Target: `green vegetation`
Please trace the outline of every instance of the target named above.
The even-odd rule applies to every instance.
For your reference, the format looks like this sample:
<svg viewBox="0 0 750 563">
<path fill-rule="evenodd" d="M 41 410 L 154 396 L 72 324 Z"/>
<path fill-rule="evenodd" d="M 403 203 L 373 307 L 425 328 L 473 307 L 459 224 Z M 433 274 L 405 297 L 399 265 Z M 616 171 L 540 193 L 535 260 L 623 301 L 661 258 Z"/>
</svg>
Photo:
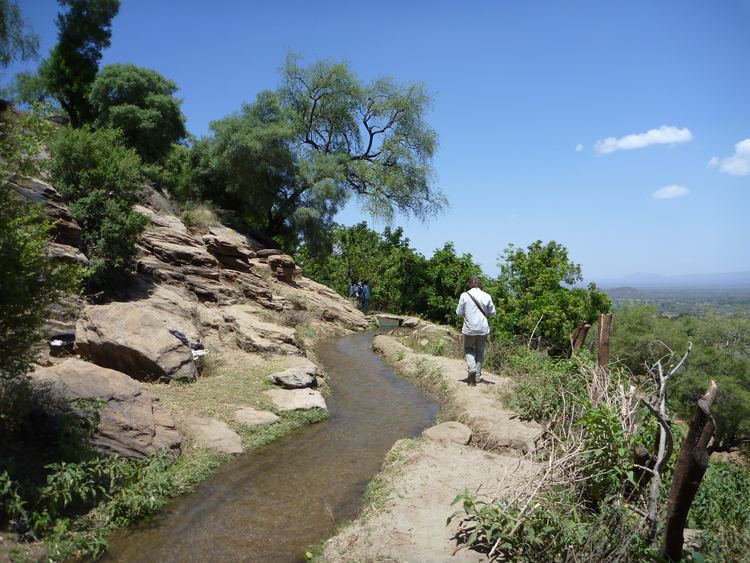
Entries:
<svg viewBox="0 0 750 563">
<path fill-rule="evenodd" d="M 493 330 L 505 335 L 535 335 L 543 340 L 542 347 L 558 355 L 570 348 L 570 337 L 579 321 L 594 322 L 601 313 L 609 312 L 611 304 L 606 294 L 598 290 L 594 284 L 590 284 L 587 289 L 573 286 L 583 280 L 581 267 L 569 260 L 566 248 L 554 241 L 544 244 L 540 240 L 530 244 L 526 251 L 511 245 L 504 251 L 503 261 L 499 264 L 501 272 L 497 282 L 496 307 L 503 312 L 493 320 Z"/>
<path fill-rule="evenodd" d="M 99 73 L 91 86 L 89 101 L 96 117 L 94 125 L 98 128 L 118 129 L 122 132 L 126 145 L 135 149 L 145 163 L 162 162 L 169 154 L 173 144 L 186 138 L 185 119 L 180 109 L 181 101 L 173 97 L 178 86 L 155 71 L 130 64 L 114 64 L 105 66 Z"/>
<path fill-rule="evenodd" d="M 76 128 L 93 121 L 95 115 L 89 99 L 90 89 L 96 77 L 103 50 L 110 45 L 112 19 L 119 12 L 120 0 L 58 0 L 65 11 L 60 13 L 57 18 L 58 34 L 58 42 L 40 68 L 39 72 L 45 87 L 55 98 L 68 115 L 71 125 Z"/>
<path fill-rule="evenodd" d="M 326 235 L 332 224 L 332 218 L 352 194 L 360 198 L 365 209 L 372 214 L 390 220 L 397 211 L 425 219 L 443 208 L 444 198 L 430 186 L 430 163 L 436 143 L 436 135 L 423 119 L 430 98 L 421 85 L 400 85 L 384 78 L 364 85 L 344 63 L 318 62 L 306 67 L 300 66 L 298 57 L 289 55 L 282 71 L 282 84 L 277 90 L 261 92 L 253 103 L 245 104 L 239 112 L 211 124 L 213 136 L 196 142 L 194 160 L 195 196 L 209 200 L 221 208 L 233 210 L 235 222 L 281 240 L 292 249 L 301 236 L 316 251 L 325 250 Z"/>
<path fill-rule="evenodd" d="M 639 403 L 638 395 L 649 396 L 654 390 L 652 381 L 621 368 L 612 368 L 610 375 L 604 375 L 584 353 L 569 359 L 551 358 L 539 351 L 504 343 L 501 353 L 491 348 L 487 368 L 502 369 L 514 380 L 507 397 L 509 404 L 524 417 L 544 423 L 548 429 L 543 447 L 537 454 L 542 457 L 548 470 L 537 479 L 538 489 L 529 494 L 489 501 L 467 491 L 455 498 L 459 508 L 452 518 L 460 522 L 460 539 L 478 550 L 519 561 L 560 561 L 574 553 L 578 560 L 634 561 L 658 557 L 658 546 L 649 546 L 645 521 L 647 484 L 633 466 L 633 451 L 640 446 L 653 453 L 656 421 Z M 694 560 L 730 561 L 746 559 L 750 524 L 747 506 L 750 472 L 741 466 L 712 462 L 690 513 L 690 526 L 703 530 L 701 553 L 692 554 Z M 661 487 L 661 507 L 665 509 L 676 453 L 674 453 Z M 679 450 L 680 428 L 674 428 L 676 439 L 675 452 Z M 676 375 L 675 385 L 687 374 Z"/>
<path fill-rule="evenodd" d="M 17 2 L 13 0 L 0 0 L 0 68 L 7 68 L 13 60 L 24 60 L 36 56 L 39 44 L 39 40 L 23 17 Z"/>
<path fill-rule="evenodd" d="M 0 386 L 0 432 L 18 423 L 19 393 L 23 393 L 21 377 L 25 374 L 37 352 L 48 305 L 57 300 L 62 292 L 74 290 L 79 278 L 78 269 L 53 263 L 46 255 L 47 236 L 50 228 L 45 215 L 38 208 L 30 207 L 18 201 L 4 185 L 0 191 L 0 262 L 1 266 L 0 301 Z"/>
<path fill-rule="evenodd" d="M 88 282 L 91 289 L 102 289 L 122 275 L 128 268 L 135 253 L 135 242 L 147 223 L 147 218 L 132 209 L 141 180 L 140 159 L 134 150 L 125 146 L 119 130 L 101 129 L 93 131 L 87 128 L 68 129 L 61 131 L 52 148 L 51 174 L 56 187 L 68 202 L 71 213 L 84 232 L 82 248 L 92 264 Z"/>
<path fill-rule="evenodd" d="M 750 438 L 750 316 L 745 312 L 719 316 L 709 312 L 699 317 L 690 315 L 671 317 L 660 315 L 654 305 L 627 306 L 616 314 L 612 342 L 612 353 L 619 363 L 637 375 L 644 375 L 649 367 L 673 350 L 685 350 L 689 341 L 694 344 L 685 370 L 673 382 L 673 390 L 670 396 L 672 408 L 683 417 L 689 417 L 696 400 L 702 395 L 712 379 L 717 382 L 719 389 L 717 403 L 712 412 L 717 424 L 714 450 L 727 450 L 742 444 Z"/>
</svg>

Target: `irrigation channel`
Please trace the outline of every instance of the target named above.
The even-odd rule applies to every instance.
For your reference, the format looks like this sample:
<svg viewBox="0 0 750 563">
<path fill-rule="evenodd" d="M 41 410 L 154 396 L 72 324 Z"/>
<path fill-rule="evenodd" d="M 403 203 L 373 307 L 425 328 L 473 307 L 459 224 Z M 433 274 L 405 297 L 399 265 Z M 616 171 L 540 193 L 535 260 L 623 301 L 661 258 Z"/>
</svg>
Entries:
<svg viewBox="0 0 750 563">
<path fill-rule="evenodd" d="M 221 468 L 191 494 L 175 499 L 151 520 L 112 537 L 105 560 L 123 562 L 215 562 L 220 561 L 283 562 L 304 561 L 304 551 L 333 532 L 335 526 L 356 516 L 367 484 L 377 472 L 387 452 L 396 440 L 417 435 L 435 420 L 437 405 L 394 374 L 372 351 L 373 332 L 355 334 L 323 342 L 315 350 L 327 373 L 331 392 L 327 400 L 331 419 L 297 431 L 292 435 L 261 448 L 244 454 Z"/>
</svg>

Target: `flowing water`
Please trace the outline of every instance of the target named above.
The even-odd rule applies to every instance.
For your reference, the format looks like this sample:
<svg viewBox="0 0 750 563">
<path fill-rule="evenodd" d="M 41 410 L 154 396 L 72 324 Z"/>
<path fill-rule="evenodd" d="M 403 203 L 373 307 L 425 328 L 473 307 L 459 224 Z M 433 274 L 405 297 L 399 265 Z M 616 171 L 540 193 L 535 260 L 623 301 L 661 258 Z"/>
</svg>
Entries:
<svg viewBox="0 0 750 563">
<path fill-rule="evenodd" d="M 371 350 L 372 333 L 359 333 L 323 343 L 315 350 L 327 373 L 332 395 L 327 400 L 331 419 L 297 431 L 293 435 L 243 455 L 222 467 L 191 494 L 174 500 L 150 521 L 112 538 L 107 560 L 123 562 L 204 562 L 227 561 L 278 562 L 304 561 L 304 551 L 332 533 L 334 526 L 354 517 L 359 509 L 366 485 L 377 472 L 385 455 L 396 440 L 417 435 L 434 421 L 438 406 L 407 383 L 397 378 Z"/>
</svg>

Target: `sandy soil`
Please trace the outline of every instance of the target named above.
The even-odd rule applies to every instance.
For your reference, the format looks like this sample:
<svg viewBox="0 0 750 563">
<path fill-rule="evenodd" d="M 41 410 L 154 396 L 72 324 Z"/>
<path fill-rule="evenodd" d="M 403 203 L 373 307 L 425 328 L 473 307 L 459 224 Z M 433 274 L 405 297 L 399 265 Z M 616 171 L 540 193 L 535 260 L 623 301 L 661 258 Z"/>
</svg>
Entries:
<svg viewBox="0 0 750 563">
<path fill-rule="evenodd" d="M 499 393 L 509 381 L 493 374 L 485 374 L 488 384 L 470 387 L 465 383 L 466 369 L 463 361 L 414 353 L 391 337 L 380 336 L 375 339 L 374 348 L 399 372 L 412 377 L 427 366 L 441 374 L 454 396 L 456 405 L 468 419 L 474 435 L 471 446 L 439 443 L 423 438 L 410 450 L 397 443 L 390 457 L 398 460 L 386 467 L 379 477 L 386 500 L 381 508 L 366 511 L 353 523 L 327 542 L 320 560 L 328 562 L 339 561 L 473 562 L 487 560 L 485 555 L 465 549 L 456 550 L 456 523 L 446 524 L 448 517 L 458 508 L 450 505 L 455 497 L 467 489 L 487 499 L 515 493 L 521 488 L 532 487 L 540 466 L 524 457 L 540 430 L 537 425 L 520 421 L 500 403 Z"/>
</svg>

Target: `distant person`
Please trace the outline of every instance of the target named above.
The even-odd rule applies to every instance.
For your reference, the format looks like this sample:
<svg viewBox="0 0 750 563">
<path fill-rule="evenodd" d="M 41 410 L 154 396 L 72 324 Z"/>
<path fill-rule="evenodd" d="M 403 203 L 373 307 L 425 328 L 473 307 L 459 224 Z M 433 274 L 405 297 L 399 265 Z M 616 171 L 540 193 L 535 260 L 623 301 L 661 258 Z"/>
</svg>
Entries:
<svg viewBox="0 0 750 563">
<path fill-rule="evenodd" d="M 482 290 L 482 280 L 480 276 L 472 276 L 467 283 L 468 290 L 462 293 L 455 313 L 464 319 L 462 330 L 468 373 L 468 385 L 475 385 L 482 380 L 482 366 L 487 338 L 490 332 L 488 318 L 496 314 L 496 310 L 490 295 Z"/>
<path fill-rule="evenodd" d="M 352 299 L 356 300 L 357 298 L 357 285 L 352 279 L 349 284 L 349 292 L 348 294 L 350 299 Z"/>
<path fill-rule="evenodd" d="M 370 294 L 371 296 L 371 291 L 368 280 L 365 280 L 362 286 L 362 310 L 364 313 L 368 313 Z"/>
</svg>

